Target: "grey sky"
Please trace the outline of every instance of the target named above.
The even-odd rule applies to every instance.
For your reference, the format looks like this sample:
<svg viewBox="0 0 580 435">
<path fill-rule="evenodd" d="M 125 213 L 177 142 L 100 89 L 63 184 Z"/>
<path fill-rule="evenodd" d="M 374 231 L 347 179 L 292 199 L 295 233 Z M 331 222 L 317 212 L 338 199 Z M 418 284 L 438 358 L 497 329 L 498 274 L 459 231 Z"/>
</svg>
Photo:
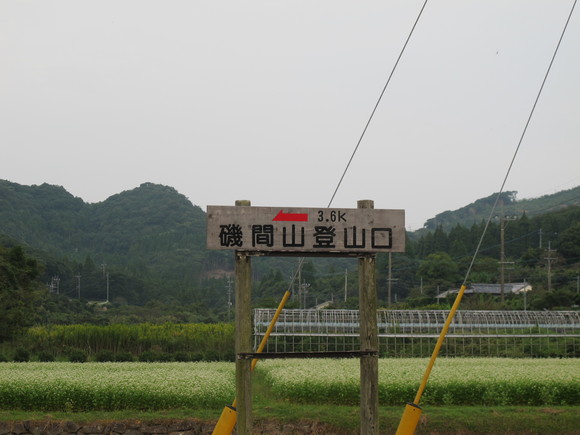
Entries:
<svg viewBox="0 0 580 435">
<path fill-rule="evenodd" d="M 23 184 L 55 183 L 91 203 L 148 181 L 172 186 L 202 208 L 209 204 L 232 205 L 236 199 L 249 199 L 257 206 L 326 207 L 423 1 L 148 1 L 56 1 L 0 0 L 0 178 Z M 416 230 L 430 217 L 498 191 L 553 53 L 573 0 L 485 0 L 430 1 L 332 206 L 355 207 L 357 199 L 374 199 L 376 208 L 405 208 L 407 227 Z M 505 190 L 518 190 L 520 198 L 535 197 L 580 185 L 580 11 L 575 11 Z"/>
</svg>

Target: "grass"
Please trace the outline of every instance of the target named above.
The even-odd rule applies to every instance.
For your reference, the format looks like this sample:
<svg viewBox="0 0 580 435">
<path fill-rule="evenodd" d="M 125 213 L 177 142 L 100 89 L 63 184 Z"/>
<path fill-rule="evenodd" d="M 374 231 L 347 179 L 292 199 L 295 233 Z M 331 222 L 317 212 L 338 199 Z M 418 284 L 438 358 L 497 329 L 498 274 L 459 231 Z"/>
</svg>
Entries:
<svg viewBox="0 0 580 435">
<path fill-rule="evenodd" d="M 502 434 L 579 434 L 580 407 L 454 407 L 430 407 L 424 409 L 416 434 L 461 434 L 465 435 Z M 261 399 L 255 398 L 253 409 L 256 423 L 273 420 L 281 422 L 314 421 L 329 424 L 347 433 L 358 433 L 359 417 L 359 407 L 320 405 L 311 406 L 272 402 L 260 407 Z M 189 419 L 193 418 L 205 421 L 217 421 L 222 409 L 194 410 L 179 409 L 166 411 L 149 412 L 141 411 L 89 412 L 73 413 L 59 412 L 51 413 L 16 411 L 0 411 L 0 421 L 55 420 L 68 420 L 76 422 L 117 421 L 130 420 L 153 421 Z M 380 407 L 380 434 L 393 434 L 397 429 L 404 407 Z"/>
</svg>

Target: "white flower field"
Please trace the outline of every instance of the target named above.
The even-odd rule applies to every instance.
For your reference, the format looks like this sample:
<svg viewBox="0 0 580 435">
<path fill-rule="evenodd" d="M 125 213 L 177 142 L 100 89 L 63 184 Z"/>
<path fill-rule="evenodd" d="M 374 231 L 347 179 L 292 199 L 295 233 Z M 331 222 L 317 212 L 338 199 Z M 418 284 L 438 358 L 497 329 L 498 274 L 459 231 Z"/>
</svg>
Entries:
<svg viewBox="0 0 580 435">
<path fill-rule="evenodd" d="M 200 409 L 221 408 L 235 397 L 235 364 L 226 362 L 162 363 L 30 363 L 0 363 L 0 409 L 85 411 L 92 410 L 148 409 L 155 410 L 179 408 Z M 580 405 L 580 363 L 574 359 L 562 359 L 438 358 L 421 403 L 437 405 Z M 276 396 L 295 402 L 358 405 L 359 395 L 359 360 L 316 360 L 273 360 L 261 362 L 257 367 Z M 413 399 L 427 363 L 427 359 L 380 359 L 379 364 L 379 392 L 381 405 L 401 405 Z"/>
<path fill-rule="evenodd" d="M 573 405 L 580 404 L 580 363 L 574 359 L 516 359 L 494 358 L 439 358 L 436 362 L 421 400 L 421 404 L 448 405 Z M 274 393 L 292 400 L 310 403 L 359 404 L 359 360 L 318 360 L 291 362 L 277 360 L 268 362 L 260 369 L 265 371 L 268 381 Z M 400 405 L 413 400 L 427 365 L 427 359 L 411 358 L 379 359 L 379 399 L 381 405 Z"/>
<path fill-rule="evenodd" d="M 201 408 L 221 407 L 233 399 L 235 391 L 235 368 L 233 363 L 212 363 L 206 362 L 184 363 L 83 363 L 56 362 L 52 363 L 0 363 L 0 409 L 9 409 L 83 411 L 90 410 Z"/>
</svg>

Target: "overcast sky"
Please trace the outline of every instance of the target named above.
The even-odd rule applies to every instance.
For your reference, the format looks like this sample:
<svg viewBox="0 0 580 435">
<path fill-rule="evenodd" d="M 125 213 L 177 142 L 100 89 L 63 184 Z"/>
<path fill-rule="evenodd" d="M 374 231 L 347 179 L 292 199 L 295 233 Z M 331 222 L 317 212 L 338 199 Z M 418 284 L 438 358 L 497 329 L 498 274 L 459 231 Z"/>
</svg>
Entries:
<svg viewBox="0 0 580 435">
<path fill-rule="evenodd" d="M 286 1 L 104 0 L 94 1 L 0 0 L 0 178 L 26 185 L 46 183 L 60 185 L 87 202 L 97 202 L 147 181 L 172 186 L 205 210 L 207 205 L 233 205 L 236 199 L 250 199 L 255 206 L 326 207 L 424 1 L 342 1 L 332 0 Z M 376 208 L 406 209 L 406 228 L 417 229 L 437 213 L 455 209 L 499 190 L 574 0 L 430 0 L 332 205 L 341 208 L 356 207 L 357 199 L 374 199 Z M 505 189 L 518 191 L 520 199 L 540 196 L 580 185 L 580 10 L 575 10 Z"/>
</svg>

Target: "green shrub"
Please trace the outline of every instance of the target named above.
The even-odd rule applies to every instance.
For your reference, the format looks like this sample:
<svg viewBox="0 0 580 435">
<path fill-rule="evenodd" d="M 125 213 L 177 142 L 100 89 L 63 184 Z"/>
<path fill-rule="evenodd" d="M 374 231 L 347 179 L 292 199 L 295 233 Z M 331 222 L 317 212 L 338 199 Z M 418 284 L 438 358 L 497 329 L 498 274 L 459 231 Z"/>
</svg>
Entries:
<svg viewBox="0 0 580 435">
<path fill-rule="evenodd" d="M 157 352 L 151 351 L 143 351 L 139 356 L 139 361 L 144 362 L 153 362 L 157 361 Z"/>
<path fill-rule="evenodd" d="M 169 362 L 173 361 L 173 356 L 169 353 L 162 352 L 157 354 L 157 360 L 155 361 L 162 362 Z"/>
<path fill-rule="evenodd" d="M 235 362 L 235 353 L 234 349 L 230 349 L 225 351 L 220 361 Z"/>
<path fill-rule="evenodd" d="M 120 352 L 116 354 L 115 353 L 114 361 L 117 362 L 132 362 L 135 360 L 134 359 L 133 355 L 129 352 Z"/>
<path fill-rule="evenodd" d="M 173 361 L 172 355 L 168 353 L 151 351 L 144 351 L 139 357 L 139 361 L 144 362 L 169 362 Z"/>
<path fill-rule="evenodd" d="M 7 362 L 7 358 L 2 354 L 0 354 L 0 362 Z"/>
<path fill-rule="evenodd" d="M 121 350 L 137 355 L 145 349 L 153 349 L 159 352 L 183 352 L 188 353 L 215 350 L 220 354 L 234 348 L 234 323 L 210 324 L 201 323 L 195 324 L 175 324 L 171 323 L 157 324 L 140 323 L 135 325 L 120 324 L 102 325 L 64 325 L 36 326 L 26 329 L 25 338 L 29 348 L 35 352 L 46 349 L 82 349 L 109 350 L 115 353 Z"/>
<path fill-rule="evenodd" d="M 87 361 L 87 356 L 85 352 L 79 349 L 73 349 L 67 355 L 70 362 L 74 362 L 83 363 Z"/>
<path fill-rule="evenodd" d="M 17 348 L 14 355 L 13 360 L 16 362 L 26 362 L 30 361 L 30 354 L 26 349 L 22 348 Z"/>
<path fill-rule="evenodd" d="M 191 354 L 191 361 L 195 362 L 202 361 L 204 357 L 203 354 L 203 353 L 198 352 Z"/>
<path fill-rule="evenodd" d="M 45 351 L 42 351 L 38 353 L 38 361 L 41 362 L 54 362 L 55 358 L 53 354 L 49 352 Z"/>
<path fill-rule="evenodd" d="M 204 361 L 212 362 L 219 361 L 221 360 L 221 356 L 219 352 L 216 350 L 209 350 L 204 353 L 203 358 Z"/>
<path fill-rule="evenodd" d="M 102 350 L 95 355 L 95 360 L 98 362 L 111 362 L 115 361 L 115 356 L 113 352 L 108 350 Z"/>
<path fill-rule="evenodd" d="M 176 352 L 173 356 L 174 361 L 179 362 L 186 362 L 191 361 L 191 358 L 187 353 L 183 352 Z"/>
</svg>

